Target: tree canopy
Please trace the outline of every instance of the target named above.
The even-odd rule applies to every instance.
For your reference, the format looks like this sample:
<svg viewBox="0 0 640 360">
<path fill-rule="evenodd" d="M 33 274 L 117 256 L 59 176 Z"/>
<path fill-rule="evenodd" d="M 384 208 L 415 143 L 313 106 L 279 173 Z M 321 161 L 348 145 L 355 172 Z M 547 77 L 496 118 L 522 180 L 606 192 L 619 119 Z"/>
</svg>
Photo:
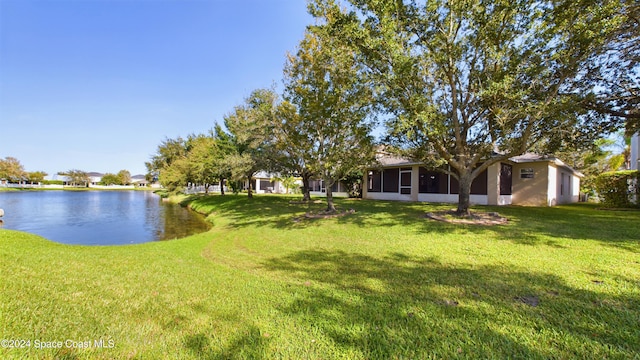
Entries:
<svg viewBox="0 0 640 360">
<path fill-rule="evenodd" d="M 4 159 L 0 159 L 0 179 L 6 179 L 12 181 L 20 181 L 24 180 L 28 173 L 25 171 L 23 166 L 17 158 L 11 157 L 5 157 Z"/>
<path fill-rule="evenodd" d="M 73 186 L 80 187 L 87 187 L 90 181 L 90 178 L 87 172 L 80 170 L 76 169 L 72 169 L 65 172 L 58 173 L 59 175 L 63 175 L 68 178 L 68 182 Z"/>
<path fill-rule="evenodd" d="M 346 8 L 331 0 L 316 0 L 310 4 L 310 10 L 337 42 L 358 51 L 358 60 L 367 70 L 379 104 L 385 109 L 389 118 L 387 124 L 389 139 L 401 153 L 454 176 L 460 183 L 458 214 L 468 213 L 471 182 L 474 178 L 493 164 L 524 152 L 536 145 L 543 145 L 548 152 L 569 143 L 590 142 L 603 131 L 609 131 L 613 126 L 603 117 L 580 106 L 582 98 L 577 93 L 579 74 L 599 54 L 604 53 L 610 34 L 619 31 L 623 18 L 619 2 L 507 0 L 481 1 L 431 1 L 427 2 L 401 1 L 351 0 Z"/>
<path fill-rule="evenodd" d="M 372 123 L 369 119 L 372 100 L 370 87 L 361 78 L 361 68 L 355 60 L 355 52 L 337 42 L 320 28 L 311 27 L 301 42 L 296 56 L 289 55 L 285 71 L 285 92 L 284 97 L 290 104 L 279 124 L 280 132 L 288 150 L 289 157 L 294 159 L 300 173 L 316 175 L 324 181 L 327 195 L 327 211 L 335 211 L 332 195 L 332 186 L 355 169 L 368 165 L 374 161 L 373 140 L 371 133 Z"/>
<path fill-rule="evenodd" d="M 245 100 L 243 104 L 236 106 L 232 112 L 225 116 L 224 121 L 225 126 L 229 132 L 229 140 L 234 150 L 232 154 L 227 156 L 226 161 L 230 168 L 231 175 L 234 180 L 248 180 L 248 196 L 252 198 L 252 188 L 251 179 L 253 175 L 259 171 L 273 171 L 277 169 L 279 155 L 277 149 L 274 133 L 277 120 L 276 115 L 278 96 L 272 89 L 256 89 Z"/>
<path fill-rule="evenodd" d="M 636 1 L 621 1 L 617 2 L 606 2 L 606 6 L 615 6 L 620 25 L 615 31 L 608 32 L 604 51 L 593 54 L 590 63 L 585 67 L 580 75 L 580 85 L 579 90 L 584 94 L 583 106 L 607 114 L 626 122 L 627 136 L 640 131 L 640 4 Z"/>
</svg>

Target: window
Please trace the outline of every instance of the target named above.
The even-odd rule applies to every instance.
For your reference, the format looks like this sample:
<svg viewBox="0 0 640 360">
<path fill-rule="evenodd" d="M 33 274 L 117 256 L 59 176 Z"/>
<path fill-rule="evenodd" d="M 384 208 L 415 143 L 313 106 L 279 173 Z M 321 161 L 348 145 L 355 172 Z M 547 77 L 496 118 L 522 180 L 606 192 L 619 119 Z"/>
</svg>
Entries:
<svg viewBox="0 0 640 360">
<path fill-rule="evenodd" d="M 522 168 L 524 169 L 520 169 L 520 177 L 521 179 L 525 179 L 534 178 L 534 169 L 532 168 Z"/>
<path fill-rule="evenodd" d="M 395 168 L 396 169 L 385 169 L 383 172 L 383 192 L 387 192 L 398 193 L 399 191 L 399 169 Z"/>
<path fill-rule="evenodd" d="M 259 180 L 260 190 L 266 191 L 270 190 L 273 191 L 274 186 L 274 182 L 272 182 L 268 180 Z"/>
<path fill-rule="evenodd" d="M 323 192 L 325 191 L 322 180 L 310 180 L 309 187 L 310 187 L 310 191 L 317 192 Z"/>
<path fill-rule="evenodd" d="M 381 192 L 381 181 L 382 175 L 380 171 L 372 170 L 371 169 L 368 173 L 368 178 L 367 191 L 370 192 Z"/>
<path fill-rule="evenodd" d="M 343 190 L 342 187 L 341 185 L 340 187 L 340 182 L 336 182 L 332 185 L 331 190 L 332 188 L 332 192 L 341 192 Z"/>
<path fill-rule="evenodd" d="M 429 171 L 425 168 L 420 168 L 419 177 L 419 193 L 434 193 L 447 194 L 447 180 L 446 182 L 447 175 L 437 172 Z"/>
<path fill-rule="evenodd" d="M 475 195 L 487 195 L 487 190 L 488 176 L 487 169 L 481 173 L 473 180 L 471 185 L 470 194 Z M 450 193 L 453 194 L 459 194 L 459 184 L 458 180 L 451 176 Z"/>
</svg>

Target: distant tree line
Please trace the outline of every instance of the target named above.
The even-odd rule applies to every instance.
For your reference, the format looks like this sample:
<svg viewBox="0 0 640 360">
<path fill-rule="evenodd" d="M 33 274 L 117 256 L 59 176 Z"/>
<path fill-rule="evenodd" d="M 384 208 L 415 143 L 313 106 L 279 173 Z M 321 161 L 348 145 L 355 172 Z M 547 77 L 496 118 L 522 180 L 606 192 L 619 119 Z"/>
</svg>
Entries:
<svg viewBox="0 0 640 360">
<path fill-rule="evenodd" d="M 19 160 L 13 157 L 5 157 L 4 159 L 0 159 L 0 179 L 4 179 L 10 182 L 18 183 L 22 182 L 37 183 L 41 183 L 48 174 L 41 171 L 27 172 L 22 165 Z"/>
<path fill-rule="evenodd" d="M 60 180 L 44 180 L 48 173 L 41 171 L 27 172 L 17 158 L 11 157 L 6 157 L 0 160 L 0 178 L 8 181 L 12 183 L 51 184 L 58 184 L 62 185 L 65 181 L 68 185 L 86 187 L 91 181 L 89 173 L 85 171 L 74 169 L 56 173 L 66 177 L 66 181 Z M 117 174 L 107 173 L 102 176 L 100 184 L 105 185 L 128 185 L 132 183 L 131 175 L 128 170 L 120 170 Z"/>
</svg>

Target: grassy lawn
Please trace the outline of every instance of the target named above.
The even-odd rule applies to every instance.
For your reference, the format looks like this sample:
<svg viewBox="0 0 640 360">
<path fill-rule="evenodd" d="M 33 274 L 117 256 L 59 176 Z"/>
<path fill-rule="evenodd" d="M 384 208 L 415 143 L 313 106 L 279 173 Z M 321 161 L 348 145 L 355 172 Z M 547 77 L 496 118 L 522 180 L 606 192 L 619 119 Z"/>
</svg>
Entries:
<svg viewBox="0 0 640 360">
<path fill-rule="evenodd" d="M 453 206 L 339 199 L 338 207 L 357 211 L 347 216 L 327 219 L 307 219 L 302 216 L 308 209 L 319 210 L 324 204 L 289 204 L 290 197 L 256 196 L 252 201 L 241 195 L 198 197 L 190 203 L 195 210 L 207 213 L 214 226 L 211 231 L 179 240 L 127 246 L 95 247 L 62 245 L 28 234 L 0 229 L 0 339 L 29 339 L 27 348 L 0 348 L 0 358 L 98 358 L 267 359 L 520 358 L 640 358 L 640 212 L 606 211 L 587 205 L 535 208 L 513 207 L 487 208 L 509 218 L 509 224 L 490 227 L 441 223 L 423 219 L 424 212 L 448 209 Z M 60 349 L 36 349 L 36 340 L 40 346 L 62 344 Z M 95 347 L 95 341 L 103 340 L 104 348 Z"/>
</svg>

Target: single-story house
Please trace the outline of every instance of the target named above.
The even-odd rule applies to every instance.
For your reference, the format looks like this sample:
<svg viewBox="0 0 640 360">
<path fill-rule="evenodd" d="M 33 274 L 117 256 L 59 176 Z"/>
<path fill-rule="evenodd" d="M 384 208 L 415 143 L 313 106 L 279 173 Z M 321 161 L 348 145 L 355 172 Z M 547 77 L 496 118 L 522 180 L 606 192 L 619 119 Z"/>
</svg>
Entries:
<svg viewBox="0 0 640 360">
<path fill-rule="evenodd" d="M 251 185 L 254 192 L 259 194 L 262 193 L 284 193 L 286 189 L 282 185 L 280 181 L 274 180 L 279 176 L 276 174 L 272 174 L 264 171 L 260 171 L 253 176 Z M 247 185 L 245 183 L 245 188 Z"/>
<path fill-rule="evenodd" d="M 555 157 L 525 154 L 494 164 L 475 178 L 471 187 L 470 203 L 474 204 L 487 205 L 510 205 L 551 206 L 559 204 L 577 202 L 579 198 L 580 178 L 584 176 Z M 457 203 L 459 184 L 453 176 L 426 168 L 420 163 L 387 155 L 378 158 L 380 165 L 365 172 L 363 191 L 363 198 L 370 199 Z"/>
<path fill-rule="evenodd" d="M 261 171 L 252 176 L 252 188 L 255 193 L 275 193 L 284 194 L 287 190 L 280 180 L 275 180 L 280 176 L 277 174 L 273 174 Z M 326 188 L 323 180 L 312 179 L 309 184 L 310 196 L 326 196 Z M 348 197 L 349 195 L 346 186 L 341 182 L 337 182 L 332 187 L 333 192 L 332 193 L 334 197 Z M 296 184 L 301 188 L 303 184 L 301 179 L 297 179 Z M 289 189 L 291 192 L 293 189 Z"/>
<path fill-rule="evenodd" d="M 131 177 L 131 183 L 136 186 L 139 187 L 144 187 L 149 185 L 149 183 L 144 175 L 135 175 Z"/>
<path fill-rule="evenodd" d="M 87 175 L 89 179 L 89 186 L 91 186 L 100 185 L 98 184 L 102 181 L 102 177 L 105 175 L 103 173 L 95 172 L 88 172 Z"/>
</svg>

